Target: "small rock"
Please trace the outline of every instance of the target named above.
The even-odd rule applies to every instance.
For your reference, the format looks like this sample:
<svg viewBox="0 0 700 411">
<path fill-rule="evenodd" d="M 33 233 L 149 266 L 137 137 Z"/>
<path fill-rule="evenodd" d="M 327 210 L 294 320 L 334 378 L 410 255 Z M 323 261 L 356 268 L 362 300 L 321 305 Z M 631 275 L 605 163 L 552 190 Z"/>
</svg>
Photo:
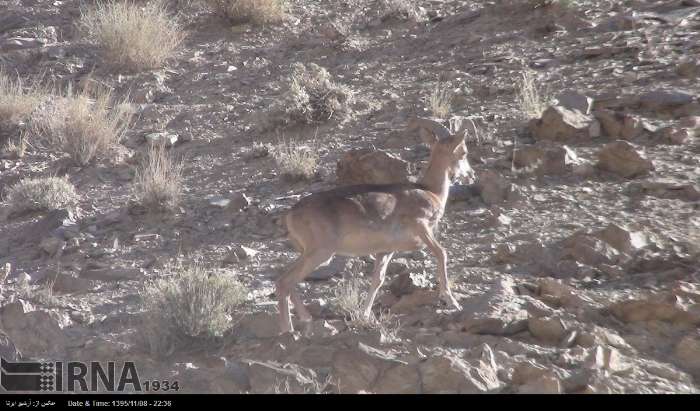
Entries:
<svg viewBox="0 0 700 411">
<path fill-rule="evenodd" d="M 356 394 L 360 392 L 365 392 L 371 389 L 373 383 L 379 375 L 380 371 L 375 360 L 369 355 L 363 351 L 355 348 L 355 349 L 338 350 L 333 357 L 333 375 L 340 381 L 339 388 L 341 393 L 349 393 Z"/>
<path fill-rule="evenodd" d="M 654 91 L 648 92 L 640 96 L 639 103 L 642 108 L 651 111 L 656 111 L 658 112 L 673 109 L 693 102 L 695 98 L 692 94 L 683 91 L 675 90 L 658 90 Z"/>
<path fill-rule="evenodd" d="M 662 144 L 679 145 L 686 144 L 684 143 L 688 142 L 691 136 L 691 132 L 686 129 L 674 127 L 665 127 L 658 130 L 657 134 L 656 134 L 661 141 Z"/>
<path fill-rule="evenodd" d="M 423 385 L 423 393 L 430 394 L 444 393 L 449 394 L 470 394 L 494 392 L 500 388 L 501 384 L 493 364 L 480 361 L 478 365 L 474 366 L 462 359 L 451 355 L 445 355 L 438 357 L 432 357 L 420 364 L 419 368 Z"/>
<path fill-rule="evenodd" d="M 54 256 L 65 249 L 66 245 L 66 242 L 62 240 L 55 237 L 47 237 L 42 239 L 39 246 L 42 250 L 50 256 Z"/>
<path fill-rule="evenodd" d="M 145 139 L 147 143 L 154 144 L 163 144 L 167 147 L 172 147 L 177 143 L 179 138 L 177 134 L 174 134 L 166 132 L 158 132 L 154 133 L 146 134 Z"/>
<path fill-rule="evenodd" d="M 558 344 L 564 337 L 566 332 L 566 328 L 560 319 L 551 317 L 532 317 L 528 319 L 528 328 L 530 332 L 534 337 L 551 344 Z"/>
<path fill-rule="evenodd" d="M 572 258 L 578 262 L 589 266 L 596 267 L 602 264 L 615 265 L 620 259 L 620 253 L 607 243 L 594 236 L 579 232 L 561 242 L 561 246 L 560 259 Z"/>
<path fill-rule="evenodd" d="M 400 364 L 386 370 L 378 379 L 374 386 L 374 391 L 378 394 L 418 394 L 421 390 L 421 386 L 420 375 L 418 371 L 415 367 L 407 365 Z"/>
<path fill-rule="evenodd" d="M 527 146 L 515 150 L 513 154 L 513 162 L 516 167 L 520 169 L 532 170 L 538 174 L 549 175 L 561 175 L 572 169 L 572 166 L 579 163 L 579 159 L 573 150 L 566 146 L 550 148 L 543 148 L 535 146 Z"/>
<path fill-rule="evenodd" d="M 653 162 L 637 151 L 635 146 L 628 142 L 623 140 L 619 140 L 606 145 L 599 151 L 597 167 L 602 170 L 617 174 L 626 178 L 633 178 L 647 174 L 654 169 Z"/>
<path fill-rule="evenodd" d="M 246 196 L 243 192 L 234 192 L 230 198 L 229 209 L 235 211 L 240 211 L 245 209 L 250 206 L 251 202 L 250 198 Z"/>
<path fill-rule="evenodd" d="M 409 313 L 417 307 L 425 305 L 437 304 L 439 300 L 437 291 L 420 289 L 401 297 L 398 302 L 391 307 L 391 311 L 395 313 Z"/>
<path fill-rule="evenodd" d="M 93 285 L 91 281 L 84 278 L 76 277 L 60 273 L 58 273 L 53 279 L 53 284 L 52 289 L 54 293 L 61 294 L 82 294 L 93 290 Z"/>
<path fill-rule="evenodd" d="M 590 114 L 594 103 L 594 99 L 590 97 L 574 91 L 569 90 L 562 93 L 556 97 L 558 104 L 563 107 L 570 110 L 575 110 L 580 112 L 586 115 Z"/>
<path fill-rule="evenodd" d="M 269 338 L 279 336 L 279 327 L 276 317 L 264 312 L 262 313 L 256 313 L 248 315 L 245 315 L 237 325 L 234 331 L 238 336 L 251 336 L 255 338 Z"/>
<path fill-rule="evenodd" d="M 692 79 L 700 76 L 700 61 L 696 60 L 687 60 L 679 63 L 677 67 L 676 66 L 676 71 L 679 76 Z"/>
<path fill-rule="evenodd" d="M 564 393 L 560 379 L 553 375 L 544 375 L 518 387 L 518 393 L 523 394 L 559 394 Z"/>
<path fill-rule="evenodd" d="M 637 231 L 633 231 L 613 223 L 610 223 L 605 229 L 598 233 L 597 237 L 609 244 L 622 253 L 632 254 L 641 249 L 647 246 L 648 242 L 646 235 L 644 233 Z"/>
<path fill-rule="evenodd" d="M 695 326 L 700 323 L 700 309 L 693 307 L 686 307 L 677 301 L 663 299 L 659 296 L 654 299 L 639 300 L 628 300 L 615 303 L 608 307 L 614 316 L 627 323 L 654 321 L 666 321 L 681 326 Z"/>
<path fill-rule="evenodd" d="M 679 364 L 683 367 L 695 373 L 700 373 L 700 335 L 696 334 L 684 336 L 674 349 L 674 355 Z"/>
<path fill-rule="evenodd" d="M 209 205 L 214 207 L 223 208 L 221 209 L 226 208 L 230 205 L 231 201 L 231 200 L 222 196 L 214 195 L 212 196 L 208 196 L 207 199 Z"/>
<path fill-rule="evenodd" d="M 486 170 L 478 174 L 478 179 L 476 185 L 482 200 L 488 205 L 492 205 L 501 203 L 507 200 L 510 192 L 512 191 L 512 184 L 499 174 L 491 170 Z"/>
<path fill-rule="evenodd" d="M 251 248 L 240 245 L 234 249 L 234 252 L 239 259 L 242 260 L 248 260 L 255 257 L 255 256 L 260 252 Z"/>
<path fill-rule="evenodd" d="M 686 201 L 696 201 L 700 200 L 700 185 L 689 183 L 681 183 L 671 180 L 660 179 L 652 181 L 645 181 L 638 183 L 633 183 L 629 188 L 630 192 L 655 196 L 660 198 L 679 199 Z"/>
<path fill-rule="evenodd" d="M 325 281 L 336 276 L 342 276 L 346 272 L 350 272 L 352 269 L 352 263 L 349 257 L 341 256 L 337 256 L 331 260 L 329 264 L 320 266 L 305 278 L 308 281 Z"/>
</svg>

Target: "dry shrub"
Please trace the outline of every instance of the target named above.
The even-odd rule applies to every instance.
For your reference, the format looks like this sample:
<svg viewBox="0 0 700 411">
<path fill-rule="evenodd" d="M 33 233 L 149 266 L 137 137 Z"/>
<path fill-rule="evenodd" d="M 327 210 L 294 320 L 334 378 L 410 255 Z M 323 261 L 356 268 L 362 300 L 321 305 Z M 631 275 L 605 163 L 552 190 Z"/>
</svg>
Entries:
<svg viewBox="0 0 700 411">
<path fill-rule="evenodd" d="M 379 331 L 381 342 L 393 342 L 399 339 L 399 333 L 401 326 L 400 322 L 396 316 L 387 311 L 381 311 L 378 317 L 373 312 L 370 318 L 364 318 L 364 303 L 367 297 L 367 292 L 363 291 L 365 287 L 360 279 L 353 277 L 344 279 L 334 291 L 335 294 L 336 304 L 346 317 L 346 321 L 349 326 L 366 329 L 374 329 Z"/>
<path fill-rule="evenodd" d="M 450 112 L 454 93 L 448 86 L 444 86 L 438 83 L 431 93 L 429 100 L 429 108 L 434 117 L 441 118 L 446 118 Z"/>
<path fill-rule="evenodd" d="M 94 95 L 87 88 L 80 92 L 74 92 L 70 86 L 67 91 L 67 96 L 54 107 L 54 112 L 38 116 L 32 120 L 34 133 L 47 143 L 54 147 L 58 147 L 70 156 L 75 164 L 81 166 L 87 165 L 97 158 L 106 158 L 119 144 L 128 126 L 132 116 L 132 109 L 126 98 L 115 102 L 109 89 L 101 87 L 96 89 Z"/>
<path fill-rule="evenodd" d="M 318 158 L 317 150 L 314 145 L 309 146 L 301 145 L 292 141 L 280 143 L 272 149 L 272 155 L 278 167 L 279 173 L 283 178 L 293 181 L 302 180 L 308 180 L 314 176 L 317 168 Z"/>
<path fill-rule="evenodd" d="M 296 62 L 292 67 L 292 71 L 288 81 L 288 88 L 280 100 L 273 105 L 272 110 L 268 113 L 264 129 L 295 124 L 313 124 L 327 121 L 333 119 L 344 120 L 350 116 L 353 97 L 351 90 L 346 86 L 335 83 L 326 69 L 313 63 L 306 65 Z"/>
<path fill-rule="evenodd" d="M 258 25 L 277 23 L 283 21 L 286 16 L 287 6 L 285 0 L 206 0 L 206 2 L 215 12 L 228 20 L 233 24 L 241 24 L 250 23 Z"/>
<path fill-rule="evenodd" d="M 160 1 L 151 1 L 143 5 L 139 5 L 130 1 L 109 1 L 96 3 L 94 8 L 82 10 L 78 26 L 85 36 L 103 50 L 106 59 L 114 68 L 138 71 L 148 69 L 159 68 L 175 51 L 183 41 L 185 34 L 176 19 L 168 15 L 164 3 Z"/>
<path fill-rule="evenodd" d="M 146 313 L 145 333 L 152 350 L 157 351 L 169 345 L 175 345 L 193 339 L 204 339 L 222 336 L 232 325 L 232 314 L 234 308 L 244 302 L 247 292 L 244 286 L 229 273 L 221 272 L 209 272 L 198 262 L 187 264 L 178 263 L 165 269 L 171 273 L 166 277 L 146 283 L 141 293 Z"/>
<path fill-rule="evenodd" d="M 164 144 L 155 144 L 150 145 L 147 157 L 142 163 L 136 174 L 134 186 L 134 192 L 138 202 L 151 211 L 171 211 L 175 209 L 181 200 L 182 190 L 182 164 L 174 162 L 167 153 Z"/>
<path fill-rule="evenodd" d="M 546 109 L 550 99 L 547 90 L 540 87 L 537 83 L 536 76 L 532 70 L 524 70 L 521 75 L 521 78 L 518 86 L 516 98 L 521 111 L 527 118 L 539 118 Z"/>
<path fill-rule="evenodd" d="M 381 8 L 381 20 L 385 21 L 392 19 L 401 21 L 412 20 L 416 21 L 419 20 L 420 16 L 419 12 L 412 0 L 380 0 L 379 4 Z"/>
<path fill-rule="evenodd" d="M 11 215 L 15 215 L 35 211 L 48 211 L 65 208 L 72 209 L 77 205 L 79 198 L 74 186 L 64 177 L 44 177 L 42 178 L 27 178 L 20 181 L 8 189 L 7 201 L 10 207 L 9 211 Z"/>
<path fill-rule="evenodd" d="M 25 86 L 19 77 L 14 79 L 0 69 L 0 127 L 15 125 L 27 119 L 29 115 L 37 106 L 44 97 L 45 91 L 36 83 Z"/>
</svg>

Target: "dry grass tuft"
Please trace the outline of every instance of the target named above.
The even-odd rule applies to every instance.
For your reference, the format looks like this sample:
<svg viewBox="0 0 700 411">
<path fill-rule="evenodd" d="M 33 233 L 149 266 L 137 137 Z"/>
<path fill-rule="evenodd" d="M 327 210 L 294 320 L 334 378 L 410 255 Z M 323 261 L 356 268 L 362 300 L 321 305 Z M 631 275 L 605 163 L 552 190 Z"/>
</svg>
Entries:
<svg viewBox="0 0 700 411">
<path fill-rule="evenodd" d="M 36 84 L 25 86 L 19 77 L 14 79 L 0 69 L 0 127 L 14 125 L 23 121 L 28 118 L 29 114 L 34 110 L 44 97 L 46 93 Z"/>
<path fill-rule="evenodd" d="M 418 10 L 412 0 L 380 0 L 379 3 L 382 15 L 381 19 L 384 21 L 391 19 L 402 21 L 411 20 L 418 20 L 420 16 Z"/>
<path fill-rule="evenodd" d="M 382 311 L 378 317 L 373 314 L 371 318 L 368 319 L 363 316 L 364 307 L 364 303 L 367 297 L 367 292 L 363 291 L 365 288 L 361 280 L 353 276 L 352 278 L 344 279 L 334 291 L 336 300 L 336 304 L 345 315 L 348 326 L 361 328 L 379 330 L 381 342 L 391 342 L 399 340 L 399 333 L 401 325 L 397 317 L 388 311 Z"/>
<path fill-rule="evenodd" d="M 8 189 L 7 201 L 10 207 L 9 211 L 11 215 L 16 215 L 36 211 L 48 211 L 65 208 L 72 209 L 77 205 L 79 198 L 74 186 L 64 177 L 44 177 L 42 178 L 27 178 L 20 181 Z"/>
<path fill-rule="evenodd" d="M 537 84 L 537 80 L 533 71 L 529 70 L 522 71 L 522 73 L 519 85 L 518 86 L 516 98 L 522 112 L 528 118 L 540 118 L 547 107 L 550 99 L 548 91 L 542 88 Z"/>
<path fill-rule="evenodd" d="M 38 116 L 32 119 L 33 133 L 50 146 L 57 147 L 69 155 L 73 162 L 79 166 L 87 165 L 99 158 L 107 158 L 119 144 L 130 122 L 132 115 L 132 109 L 125 99 L 115 102 L 109 90 L 100 86 L 93 95 L 88 89 L 75 93 L 70 86 L 67 91 L 67 96 L 54 107 L 54 112 Z"/>
<path fill-rule="evenodd" d="M 278 167 L 280 176 L 291 181 L 304 180 L 310 179 L 314 176 L 317 169 L 318 159 L 317 148 L 313 145 L 307 146 L 296 143 L 292 141 L 287 142 L 283 142 L 272 148 L 272 155 Z"/>
<path fill-rule="evenodd" d="M 176 345 L 191 339 L 205 339 L 222 336 L 233 324 L 231 315 L 234 308 L 244 302 L 247 289 L 228 273 L 207 271 L 200 263 L 183 264 L 179 263 L 167 268 L 170 273 L 167 277 L 155 280 L 146 284 L 141 293 L 146 313 L 145 333 L 152 350 L 157 352 L 170 345 Z"/>
<path fill-rule="evenodd" d="M 351 113 L 351 106 L 353 99 L 353 92 L 346 86 L 335 83 L 326 69 L 313 63 L 306 65 L 296 62 L 292 67 L 292 71 L 288 81 L 288 88 L 280 100 L 273 105 L 272 109 L 267 115 L 263 128 L 267 129 L 296 124 L 312 124 L 324 122 L 332 119 L 345 120 Z"/>
<path fill-rule="evenodd" d="M 113 1 L 97 2 L 94 8 L 82 10 L 78 26 L 85 36 L 101 48 L 108 63 L 117 69 L 124 69 L 137 71 L 158 68 L 172 55 L 182 42 L 185 35 L 176 19 L 168 15 L 163 1 L 151 1 L 141 5 L 128 1 L 119 2 Z"/>
<path fill-rule="evenodd" d="M 134 186 L 134 192 L 138 202 L 151 211 L 172 211 L 177 207 L 181 199 L 182 191 L 182 164 L 174 162 L 168 154 L 163 144 L 155 144 L 150 146 L 147 157 L 141 165 L 136 174 Z"/>
<path fill-rule="evenodd" d="M 447 117 L 450 112 L 453 98 L 454 98 L 454 92 L 447 86 L 442 86 L 439 82 L 431 93 L 429 100 L 429 108 L 434 117 L 443 119 Z"/>
<path fill-rule="evenodd" d="M 206 0 L 206 2 L 215 12 L 228 20 L 233 24 L 240 24 L 251 23 L 257 25 L 262 25 L 282 22 L 286 18 L 287 8 L 287 3 L 283 0 Z"/>
</svg>

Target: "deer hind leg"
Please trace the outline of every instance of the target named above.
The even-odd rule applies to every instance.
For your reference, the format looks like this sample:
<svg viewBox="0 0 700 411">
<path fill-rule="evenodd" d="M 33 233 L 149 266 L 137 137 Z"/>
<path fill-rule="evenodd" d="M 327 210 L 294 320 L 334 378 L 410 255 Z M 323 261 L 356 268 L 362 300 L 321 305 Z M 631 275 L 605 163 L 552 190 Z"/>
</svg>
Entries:
<svg viewBox="0 0 700 411">
<path fill-rule="evenodd" d="M 279 320 L 280 333 L 293 332 L 293 328 L 289 306 L 290 296 L 297 312 L 303 321 L 310 321 L 311 317 L 308 311 L 303 305 L 301 300 L 294 287 L 321 264 L 334 256 L 332 251 L 320 249 L 312 252 L 302 254 L 297 261 L 293 263 L 289 270 L 278 279 L 276 285 L 276 293 L 278 298 Z"/>
<path fill-rule="evenodd" d="M 387 266 L 393 255 L 393 253 L 382 253 L 375 256 L 374 266 L 372 276 L 372 282 L 363 311 L 364 320 L 370 320 L 372 312 L 372 307 L 378 291 L 384 282 Z"/>
<path fill-rule="evenodd" d="M 445 249 L 438 242 L 435 238 L 432 231 L 429 227 L 427 223 L 421 223 L 416 226 L 417 233 L 437 260 L 438 270 L 437 277 L 439 288 L 439 296 L 447 305 L 457 309 L 461 309 L 461 306 L 452 294 L 448 281 L 446 269 L 447 255 Z"/>
</svg>

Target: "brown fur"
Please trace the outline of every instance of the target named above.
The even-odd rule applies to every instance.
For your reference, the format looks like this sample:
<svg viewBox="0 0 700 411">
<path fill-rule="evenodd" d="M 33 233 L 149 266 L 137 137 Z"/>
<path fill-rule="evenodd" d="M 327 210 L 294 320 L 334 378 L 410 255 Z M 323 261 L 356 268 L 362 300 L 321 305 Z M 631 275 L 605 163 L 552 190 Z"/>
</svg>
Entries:
<svg viewBox="0 0 700 411">
<path fill-rule="evenodd" d="M 432 125 L 437 131 L 431 129 L 433 146 L 428 167 L 420 183 L 406 183 L 346 186 L 310 195 L 300 200 L 288 213 L 285 218 L 290 240 L 302 254 L 299 258 L 277 282 L 277 295 L 279 302 L 281 332 L 293 330 L 289 308 L 289 297 L 301 320 L 307 322 L 312 319 L 293 287 L 322 263 L 329 260 L 335 255 L 357 256 L 376 255 L 372 287 L 366 306 L 365 315 L 371 315 L 371 307 L 378 289 L 383 282 L 386 266 L 394 252 L 417 250 L 427 246 L 438 260 L 438 279 L 441 297 L 454 306 L 459 306 L 449 290 L 446 277 L 446 253 L 434 238 L 433 231 L 443 214 L 449 189 L 449 177 L 460 162 L 466 162 L 466 147 L 463 136 L 450 135 L 440 140 L 437 135 L 445 135 L 445 129 L 427 120 L 412 123 L 424 127 Z"/>
</svg>

